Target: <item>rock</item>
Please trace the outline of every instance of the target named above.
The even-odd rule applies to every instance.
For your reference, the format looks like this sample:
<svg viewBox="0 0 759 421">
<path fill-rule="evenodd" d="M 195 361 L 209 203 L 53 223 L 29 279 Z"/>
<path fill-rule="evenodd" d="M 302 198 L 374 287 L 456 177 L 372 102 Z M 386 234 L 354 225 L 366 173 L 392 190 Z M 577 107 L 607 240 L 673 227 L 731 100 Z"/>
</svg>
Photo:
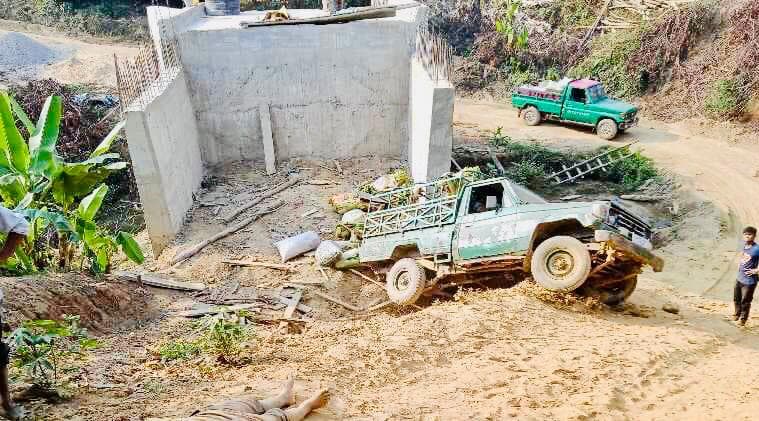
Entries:
<svg viewBox="0 0 759 421">
<path fill-rule="evenodd" d="M 380 177 L 373 182 L 372 185 L 375 190 L 379 192 L 383 192 L 387 191 L 392 190 L 398 187 L 395 177 L 391 174 L 387 174 Z"/>
<path fill-rule="evenodd" d="M 341 219 L 341 223 L 347 225 L 352 225 L 363 224 L 366 216 L 365 212 L 360 209 L 353 209 L 343 214 Z"/>
<path fill-rule="evenodd" d="M 680 311 L 679 306 L 673 303 L 667 303 L 663 304 L 662 309 L 663 311 L 674 314 L 679 314 Z"/>
</svg>

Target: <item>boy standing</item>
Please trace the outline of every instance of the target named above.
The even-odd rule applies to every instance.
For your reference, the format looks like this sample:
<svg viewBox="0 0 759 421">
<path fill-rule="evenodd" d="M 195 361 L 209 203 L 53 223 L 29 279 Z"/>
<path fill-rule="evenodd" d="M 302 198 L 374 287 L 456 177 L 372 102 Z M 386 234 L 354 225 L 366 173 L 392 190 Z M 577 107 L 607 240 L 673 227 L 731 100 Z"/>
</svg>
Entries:
<svg viewBox="0 0 759 421">
<path fill-rule="evenodd" d="M 755 241 L 757 229 L 750 226 L 743 229 L 743 236 L 744 244 L 739 267 L 737 279 L 734 291 L 734 297 L 735 309 L 734 320 L 738 322 L 740 326 L 744 326 L 749 316 L 750 309 L 755 289 L 759 280 L 759 246 Z"/>
</svg>

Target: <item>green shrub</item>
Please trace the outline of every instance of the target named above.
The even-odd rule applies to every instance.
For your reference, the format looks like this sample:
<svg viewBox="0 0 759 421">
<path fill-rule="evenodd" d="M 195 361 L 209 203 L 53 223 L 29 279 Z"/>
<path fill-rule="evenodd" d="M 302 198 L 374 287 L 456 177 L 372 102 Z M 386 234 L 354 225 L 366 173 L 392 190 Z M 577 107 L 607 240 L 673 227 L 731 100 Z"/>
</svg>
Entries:
<svg viewBox="0 0 759 421">
<path fill-rule="evenodd" d="M 609 181 L 620 184 L 625 191 L 633 191 L 639 187 L 648 180 L 654 177 L 658 174 L 653 162 L 650 158 L 643 156 L 639 151 L 630 156 L 608 167 L 605 178 Z"/>
<path fill-rule="evenodd" d="M 705 100 L 704 107 L 709 114 L 715 117 L 733 117 L 742 113 L 744 101 L 741 100 L 738 84 L 733 80 L 720 79 L 713 83 L 709 94 Z"/>
<path fill-rule="evenodd" d="M 506 169 L 506 177 L 519 184 L 532 187 L 536 187 L 544 183 L 546 174 L 544 166 L 536 162 L 530 161 L 521 161 L 513 164 Z"/>
<path fill-rule="evenodd" d="M 602 81 L 605 85 L 606 91 L 611 95 L 619 97 L 632 97 L 641 93 L 642 77 L 641 72 L 628 70 L 628 61 L 641 47 L 641 35 L 647 26 L 643 25 L 635 29 L 621 30 L 607 33 L 599 37 L 593 42 L 591 54 L 569 71 L 569 76 L 577 78 L 594 78 Z"/>
<path fill-rule="evenodd" d="M 251 337 L 251 332 L 245 327 L 236 322 L 218 319 L 209 327 L 206 333 L 199 343 L 204 350 L 216 356 L 219 361 L 226 364 L 234 364 L 239 362 L 239 357 L 242 351 L 242 343 Z"/>
<path fill-rule="evenodd" d="M 14 363 L 15 368 L 22 369 L 32 384 L 42 389 L 60 395 L 59 388 L 68 384 L 66 375 L 76 372 L 79 368 L 76 362 L 86 356 L 87 352 L 98 346 L 97 341 L 89 338 L 86 329 L 81 328 L 79 324 L 79 316 L 64 316 L 64 320 L 27 320 L 21 327 L 14 330 L 10 336 L 11 341 L 16 347 Z"/>
<path fill-rule="evenodd" d="M 498 127 L 491 135 L 489 139 L 489 143 L 493 146 L 501 148 L 507 147 L 510 142 L 512 142 L 512 138 L 509 136 L 502 133 L 503 127 Z"/>
<path fill-rule="evenodd" d="M 200 353 L 201 348 L 196 342 L 192 342 L 179 340 L 165 343 L 158 348 L 158 353 L 162 361 L 166 362 L 189 358 Z"/>
</svg>

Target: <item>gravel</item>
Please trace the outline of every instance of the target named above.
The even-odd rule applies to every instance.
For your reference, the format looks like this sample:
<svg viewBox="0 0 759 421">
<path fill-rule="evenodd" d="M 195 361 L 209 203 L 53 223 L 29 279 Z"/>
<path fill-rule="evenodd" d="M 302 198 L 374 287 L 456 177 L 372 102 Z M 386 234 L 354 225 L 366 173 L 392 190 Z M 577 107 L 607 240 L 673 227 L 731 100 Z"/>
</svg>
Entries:
<svg viewBox="0 0 759 421">
<path fill-rule="evenodd" d="M 53 63 L 64 58 L 68 54 L 64 50 L 46 45 L 18 32 L 0 32 L 0 73 L 14 73 L 18 76 L 22 74 L 34 75 L 38 67 Z"/>
</svg>

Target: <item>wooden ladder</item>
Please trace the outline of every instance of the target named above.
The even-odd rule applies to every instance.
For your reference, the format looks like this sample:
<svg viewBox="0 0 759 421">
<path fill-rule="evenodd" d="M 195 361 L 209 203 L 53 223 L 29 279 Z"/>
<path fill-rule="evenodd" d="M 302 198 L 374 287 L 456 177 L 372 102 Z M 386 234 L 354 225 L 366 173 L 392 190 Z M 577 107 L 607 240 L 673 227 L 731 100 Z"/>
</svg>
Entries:
<svg viewBox="0 0 759 421">
<path fill-rule="evenodd" d="M 594 172 L 598 170 L 606 171 L 606 167 L 612 164 L 620 161 L 634 154 L 634 152 L 630 151 L 630 146 L 639 142 L 635 141 L 628 144 L 607 151 L 576 164 L 569 167 L 562 165 L 563 169 L 545 177 L 557 184 L 562 184 L 568 182 L 572 182 L 579 178 L 583 178 L 587 174 Z"/>
</svg>

